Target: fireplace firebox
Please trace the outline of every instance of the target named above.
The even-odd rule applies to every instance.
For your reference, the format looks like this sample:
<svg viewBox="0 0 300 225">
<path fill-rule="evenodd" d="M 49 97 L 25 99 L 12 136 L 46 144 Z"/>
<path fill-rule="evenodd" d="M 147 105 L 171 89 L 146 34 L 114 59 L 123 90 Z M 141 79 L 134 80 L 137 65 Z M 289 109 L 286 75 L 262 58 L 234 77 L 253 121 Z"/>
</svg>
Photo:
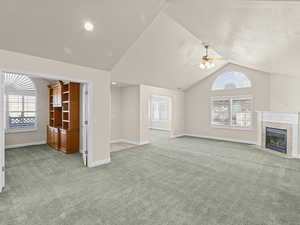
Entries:
<svg viewBox="0 0 300 225">
<path fill-rule="evenodd" d="M 283 153 L 287 154 L 287 130 L 285 129 L 281 129 L 266 127 L 266 148 L 270 149 Z"/>
</svg>

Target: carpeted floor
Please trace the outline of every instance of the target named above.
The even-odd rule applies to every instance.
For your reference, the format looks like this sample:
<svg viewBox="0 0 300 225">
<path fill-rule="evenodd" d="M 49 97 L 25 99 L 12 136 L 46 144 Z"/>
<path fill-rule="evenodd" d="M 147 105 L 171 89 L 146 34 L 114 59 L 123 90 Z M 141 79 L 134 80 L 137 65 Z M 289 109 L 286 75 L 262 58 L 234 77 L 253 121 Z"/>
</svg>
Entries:
<svg viewBox="0 0 300 225">
<path fill-rule="evenodd" d="M 269 153 L 258 150 L 253 146 L 187 137 L 173 139 L 161 139 L 151 144 L 122 151 L 112 153 L 112 163 L 101 167 L 90 169 L 82 167 L 80 154 L 67 156 L 53 151 L 45 145 L 11 150 L 7 151 L 7 192 L 0 194 L 0 224 L 10 225 L 14 224 L 27 225 L 140 225 L 277 225 L 300 225 L 300 160 L 284 159 Z"/>
</svg>

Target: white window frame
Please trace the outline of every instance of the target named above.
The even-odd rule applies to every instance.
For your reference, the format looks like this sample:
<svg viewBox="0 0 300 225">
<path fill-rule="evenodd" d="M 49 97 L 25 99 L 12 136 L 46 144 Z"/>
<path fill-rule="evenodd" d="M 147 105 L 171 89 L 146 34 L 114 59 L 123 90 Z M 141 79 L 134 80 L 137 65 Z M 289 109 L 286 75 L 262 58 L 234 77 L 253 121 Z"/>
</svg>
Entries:
<svg viewBox="0 0 300 225">
<path fill-rule="evenodd" d="M 6 97 L 6 105 L 5 116 L 6 120 L 5 131 L 7 133 L 15 133 L 30 132 L 38 130 L 38 120 L 37 99 L 37 95 L 31 95 L 16 93 L 15 94 L 11 93 L 10 94 L 6 94 L 5 99 Z M 35 103 L 36 107 L 35 114 L 35 123 L 34 127 L 26 128 L 10 128 L 9 125 L 9 117 L 8 96 L 10 95 L 15 95 L 22 96 L 23 100 L 21 101 L 25 101 L 24 100 L 24 96 L 34 96 L 36 101 Z M 24 102 L 22 103 L 23 113 L 24 111 Z"/>
<path fill-rule="evenodd" d="M 32 83 L 34 88 L 34 90 L 12 90 L 10 88 L 8 92 L 6 89 L 5 83 L 4 81 L 5 108 L 5 133 L 17 133 L 28 132 L 37 131 L 38 129 L 38 105 L 37 101 L 38 97 L 37 94 L 37 90 L 35 82 L 26 74 L 17 72 L 6 71 L 2 71 L 3 75 L 12 73 L 13 74 L 24 76 L 28 77 Z M 35 123 L 33 127 L 15 128 L 10 128 L 9 125 L 9 117 L 8 96 L 10 96 L 11 95 L 15 95 L 22 96 L 23 100 L 22 107 L 24 106 L 24 96 L 34 96 L 35 98 Z M 24 112 L 24 108 L 23 109 L 23 113 Z"/>
<path fill-rule="evenodd" d="M 151 121 L 156 122 L 167 122 L 171 121 L 171 98 L 167 96 L 163 96 L 153 95 L 151 96 L 150 107 L 150 115 Z M 167 114 L 168 112 L 168 118 L 166 119 L 154 119 L 153 112 L 153 105 L 156 103 L 160 103 L 159 101 L 153 102 L 152 98 L 154 97 L 161 98 L 165 98 L 165 102 L 162 102 L 165 104 L 166 102 L 168 111 Z"/>
<path fill-rule="evenodd" d="M 253 123 L 254 117 L 253 119 L 254 111 L 254 100 L 253 96 L 215 96 L 210 98 L 210 123 L 211 127 L 216 128 L 234 129 L 241 130 L 253 130 Z M 252 100 L 251 105 L 251 125 L 248 127 L 242 127 L 236 126 L 232 124 L 232 104 L 233 100 Z M 230 102 L 230 125 L 219 125 L 213 124 L 213 102 L 217 100 L 229 100 Z"/>
<path fill-rule="evenodd" d="M 247 89 L 252 88 L 252 82 L 247 75 L 242 72 L 236 71 L 227 71 L 225 72 L 224 72 L 217 76 L 217 77 L 214 81 L 211 87 L 211 91 L 215 92 L 216 91 L 232 90 L 237 89 Z M 249 83 L 249 85 L 244 87 L 224 88 L 226 87 L 220 88 L 214 88 L 214 87 L 216 83 L 217 82 L 218 82 L 220 78 L 227 75 L 229 73 L 237 73 L 241 76 L 244 76 L 247 80 Z"/>
</svg>

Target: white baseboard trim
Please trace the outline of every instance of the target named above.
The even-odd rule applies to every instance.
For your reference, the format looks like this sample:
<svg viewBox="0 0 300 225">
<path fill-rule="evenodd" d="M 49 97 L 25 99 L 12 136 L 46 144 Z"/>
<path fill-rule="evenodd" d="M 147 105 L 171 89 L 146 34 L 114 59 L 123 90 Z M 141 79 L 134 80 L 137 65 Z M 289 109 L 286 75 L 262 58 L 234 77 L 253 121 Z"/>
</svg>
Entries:
<svg viewBox="0 0 300 225">
<path fill-rule="evenodd" d="M 178 134 L 176 135 L 172 135 L 171 138 L 177 138 L 182 137 L 187 135 L 183 134 Z"/>
<path fill-rule="evenodd" d="M 111 163 L 111 159 L 110 158 L 108 159 L 95 161 L 90 163 L 88 163 L 88 167 L 91 168 L 97 167 L 103 165 Z"/>
<path fill-rule="evenodd" d="M 239 143 L 248 144 L 255 145 L 258 143 L 255 141 L 247 141 L 235 139 L 221 138 L 222 137 L 206 136 L 198 135 L 190 134 L 187 133 L 181 136 L 187 136 L 201 138 L 216 140 L 223 141 L 232 142 Z"/>
<path fill-rule="evenodd" d="M 114 140 L 111 140 L 110 143 L 122 143 L 120 142 L 136 145 L 143 145 L 151 143 L 148 141 L 142 142 L 138 142 L 132 141 L 125 139 L 118 139 Z"/>
<path fill-rule="evenodd" d="M 122 139 L 113 139 L 115 140 L 111 140 L 110 143 L 118 143 L 122 142 Z"/>
<path fill-rule="evenodd" d="M 299 154 L 295 156 L 292 158 L 299 159 L 300 159 L 300 155 Z"/>
<path fill-rule="evenodd" d="M 155 130 L 168 131 L 172 131 L 169 129 L 164 128 L 152 127 L 148 128 L 151 129 Z"/>
<path fill-rule="evenodd" d="M 24 143 L 24 144 L 8 145 L 5 146 L 5 149 L 8 149 L 17 148 L 30 146 L 39 145 L 43 145 L 47 143 L 46 141 L 42 141 L 40 142 Z"/>
</svg>

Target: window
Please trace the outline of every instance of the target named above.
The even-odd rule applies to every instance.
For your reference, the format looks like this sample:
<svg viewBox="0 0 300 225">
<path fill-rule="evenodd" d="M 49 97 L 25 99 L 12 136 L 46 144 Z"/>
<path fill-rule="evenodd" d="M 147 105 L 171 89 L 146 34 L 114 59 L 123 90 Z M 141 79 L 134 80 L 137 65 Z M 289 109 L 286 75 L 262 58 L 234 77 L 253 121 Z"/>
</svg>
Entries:
<svg viewBox="0 0 300 225">
<path fill-rule="evenodd" d="M 9 130 L 21 130 L 32 129 L 36 127 L 36 92 L 34 84 L 31 79 L 26 76 L 21 74 L 9 73 L 5 73 L 4 84 L 5 84 L 6 118 L 7 116 L 6 129 Z"/>
<path fill-rule="evenodd" d="M 214 82 L 212 88 L 213 91 L 220 90 L 232 89 L 241 88 L 250 88 L 251 86 L 251 82 L 248 78 L 247 76 L 242 73 L 238 72 L 226 72 L 217 77 L 217 78 Z"/>
<path fill-rule="evenodd" d="M 168 97 L 160 96 L 152 96 L 151 99 L 151 117 L 153 121 L 167 121 L 169 120 L 170 108 L 169 110 L 170 105 L 170 101 Z"/>
<path fill-rule="evenodd" d="M 253 101 L 252 97 L 213 97 L 211 103 L 211 124 L 214 126 L 226 127 L 239 128 L 251 128 L 252 124 L 252 107 Z"/>
<path fill-rule="evenodd" d="M 168 113 L 169 115 L 168 108 L 168 103 L 164 102 L 155 102 L 152 104 L 153 110 L 153 120 L 160 121 L 164 121 L 168 120 Z"/>
</svg>

